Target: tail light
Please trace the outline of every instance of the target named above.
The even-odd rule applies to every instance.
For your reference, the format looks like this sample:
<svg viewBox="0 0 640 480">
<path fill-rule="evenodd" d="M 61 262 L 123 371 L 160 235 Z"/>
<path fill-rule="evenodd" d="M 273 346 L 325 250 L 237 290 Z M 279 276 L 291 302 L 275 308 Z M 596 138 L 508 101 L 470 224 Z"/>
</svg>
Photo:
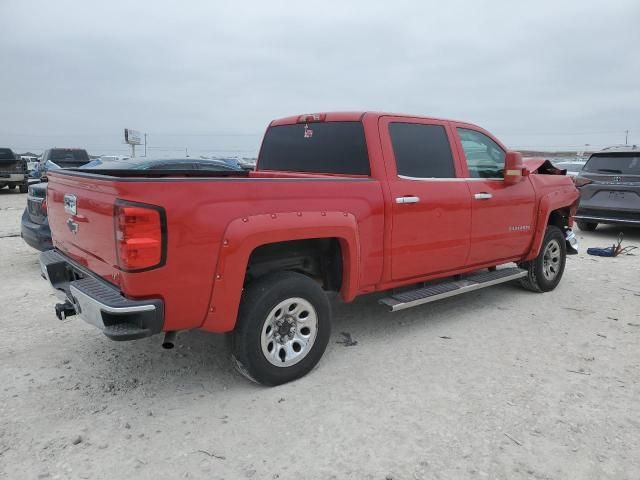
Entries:
<svg viewBox="0 0 640 480">
<path fill-rule="evenodd" d="M 148 270 L 162 266 L 165 262 L 166 256 L 166 216 L 164 211 L 161 207 L 118 200 L 115 206 L 115 234 L 118 264 L 121 269 L 128 272 Z"/>
<path fill-rule="evenodd" d="M 318 113 L 314 114 L 305 114 L 298 117 L 297 123 L 307 123 L 320 122 L 324 122 L 326 118 L 326 114 L 321 114 Z"/>
<path fill-rule="evenodd" d="M 576 187 L 580 187 L 593 183 L 593 181 L 589 179 L 582 177 L 577 176 L 572 178 Z"/>
<path fill-rule="evenodd" d="M 42 214 L 46 216 L 47 214 L 47 201 L 45 197 L 41 203 L 40 207 L 41 211 Z"/>
</svg>

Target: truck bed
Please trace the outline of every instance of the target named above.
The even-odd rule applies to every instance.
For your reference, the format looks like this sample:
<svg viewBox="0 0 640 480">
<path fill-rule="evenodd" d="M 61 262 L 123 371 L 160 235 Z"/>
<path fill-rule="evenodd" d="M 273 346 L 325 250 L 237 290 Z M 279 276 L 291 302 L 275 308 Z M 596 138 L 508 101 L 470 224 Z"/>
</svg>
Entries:
<svg viewBox="0 0 640 480">
<path fill-rule="evenodd" d="M 48 190 L 49 204 L 48 209 L 54 247 L 79 265 L 86 268 L 116 287 L 128 298 L 135 300 L 163 296 L 167 306 L 165 331 L 178 328 L 170 322 L 179 322 L 180 329 L 200 327 L 215 314 L 209 307 L 218 266 L 218 258 L 227 229 L 234 220 L 261 221 L 266 217 L 273 220 L 274 229 L 285 215 L 296 214 L 301 224 L 311 215 L 343 214 L 347 207 L 355 222 L 361 239 L 360 246 L 360 262 L 365 266 L 359 273 L 359 285 L 373 284 L 379 280 L 382 270 L 382 252 L 384 225 L 382 188 L 379 182 L 370 178 L 278 172 L 237 172 L 194 175 L 190 172 L 145 172 L 141 175 L 116 171 L 93 173 L 78 170 L 51 172 Z M 116 199 L 161 207 L 166 215 L 166 262 L 159 269 L 130 273 L 118 268 L 114 230 L 114 211 Z M 65 195 L 74 195 L 77 207 L 76 215 L 65 211 Z M 167 278 L 181 280 L 172 282 L 172 289 L 165 288 Z M 223 325 L 226 319 L 220 319 L 213 324 Z M 309 228 L 309 236 L 313 238 L 314 230 Z"/>
</svg>

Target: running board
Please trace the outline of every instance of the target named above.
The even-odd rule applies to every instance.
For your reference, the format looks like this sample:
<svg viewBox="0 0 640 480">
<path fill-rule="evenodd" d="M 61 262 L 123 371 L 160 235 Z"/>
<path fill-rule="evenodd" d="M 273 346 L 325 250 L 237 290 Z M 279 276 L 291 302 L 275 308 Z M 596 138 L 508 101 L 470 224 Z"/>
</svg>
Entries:
<svg viewBox="0 0 640 480">
<path fill-rule="evenodd" d="M 527 271 L 516 267 L 510 267 L 492 271 L 480 271 L 469 275 L 463 276 L 456 280 L 451 280 L 396 294 L 380 300 L 379 303 L 385 305 L 392 311 L 397 311 L 465 293 L 498 284 L 507 282 L 527 276 Z"/>
</svg>

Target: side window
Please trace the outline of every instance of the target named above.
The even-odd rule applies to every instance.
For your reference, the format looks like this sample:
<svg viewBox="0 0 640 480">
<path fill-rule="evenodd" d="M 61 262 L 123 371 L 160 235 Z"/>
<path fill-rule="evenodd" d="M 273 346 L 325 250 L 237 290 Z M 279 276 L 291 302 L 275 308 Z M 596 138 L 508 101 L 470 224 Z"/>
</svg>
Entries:
<svg viewBox="0 0 640 480">
<path fill-rule="evenodd" d="M 455 172 L 452 153 L 447 135 L 444 127 L 439 125 L 427 125 L 423 124 L 394 122 L 389 124 L 389 131 L 395 156 L 398 175 L 419 178 L 455 178 Z"/>
<path fill-rule="evenodd" d="M 490 138 L 482 133 L 469 129 L 459 128 L 457 129 L 466 158 L 469 174 L 473 178 L 503 178 L 505 159 L 505 153 L 503 149 Z"/>
</svg>

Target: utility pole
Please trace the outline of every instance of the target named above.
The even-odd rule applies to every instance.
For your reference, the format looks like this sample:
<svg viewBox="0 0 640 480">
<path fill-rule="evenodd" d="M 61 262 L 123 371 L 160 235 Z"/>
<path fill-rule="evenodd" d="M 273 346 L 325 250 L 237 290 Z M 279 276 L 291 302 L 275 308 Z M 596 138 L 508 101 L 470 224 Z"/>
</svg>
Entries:
<svg viewBox="0 0 640 480">
<path fill-rule="evenodd" d="M 625 130 L 625 145 L 628 145 L 628 136 L 629 130 Z"/>
<path fill-rule="evenodd" d="M 144 157 L 148 156 L 147 155 L 147 133 L 145 133 L 144 136 Z"/>
</svg>

